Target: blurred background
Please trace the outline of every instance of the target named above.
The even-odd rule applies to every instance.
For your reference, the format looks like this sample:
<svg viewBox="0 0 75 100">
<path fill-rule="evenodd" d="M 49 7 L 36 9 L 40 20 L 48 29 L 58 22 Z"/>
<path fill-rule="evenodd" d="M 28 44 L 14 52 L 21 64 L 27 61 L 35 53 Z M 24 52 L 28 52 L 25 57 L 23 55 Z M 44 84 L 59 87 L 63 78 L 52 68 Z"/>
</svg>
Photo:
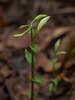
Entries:
<svg viewBox="0 0 75 100">
<path fill-rule="evenodd" d="M 36 100 L 50 100 L 52 96 L 52 95 L 48 89 L 48 84 L 49 84 L 52 77 L 53 70 L 51 66 L 51 60 L 54 56 L 54 45 L 56 41 L 60 38 L 61 40 L 61 44 L 59 50 L 59 51 L 63 50 L 67 52 L 67 54 L 65 55 L 57 56 L 58 60 L 56 64 L 56 68 L 55 72 L 57 77 L 59 81 L 55 95 L 56 100 L 75 100 L 75 0 L 0 0 L 0 100 L 28 100 L 28 99 L 26 95 L 26 90 L 30 87 L 30 83 L 29 79 L 31 75 L 30 70 L 30 66 L 26 60 L 25 57 L 25 53 L 24 51 L 26 47 L 29 51 L 30 39 L 29 33 L 28 35 L 27 33 L 24 37 L 20 38 L 14 38 L 13 35 L 21 33 L 26 30 L 24 29 L 19 30 L 18 28 L 20 25 L 29 24 L 37 15 L 42 14 L 46 14 L 52 17 L 50 19 L 48 22 L 38 35 L 35 41 L 38 45 L 39 46 L 36 55 L 35 53 L 36 58 L 35 73 L 41 75 L 44 82 L 44 85 L 36 84 L 35 85 Z M 38 23 L 36 22 L 34 26 L 35 29 Z"/>
</svg>

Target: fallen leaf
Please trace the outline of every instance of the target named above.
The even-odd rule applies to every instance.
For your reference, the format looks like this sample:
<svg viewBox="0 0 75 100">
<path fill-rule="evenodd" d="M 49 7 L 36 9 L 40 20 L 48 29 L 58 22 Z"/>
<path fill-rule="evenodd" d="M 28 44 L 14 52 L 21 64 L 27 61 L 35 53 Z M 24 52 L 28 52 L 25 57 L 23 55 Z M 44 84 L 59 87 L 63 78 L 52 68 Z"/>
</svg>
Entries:
<svg viewBox="0 0 75 100">
<path fill-rule="evenodd" d="M 36 63 L 37 69 L 41 68 L 45 71 L 43 72 L 49 72 L 53 71 L 53 69 L 51 65 L 51 61 L 46 57 L 42 55 L 43 56 L 39 56 L 37 59 Z M 60 68 L 61 67 L 61 63 L 59 62 L 57 62 L 56 65 L 56 70 Z"/>
</svg>

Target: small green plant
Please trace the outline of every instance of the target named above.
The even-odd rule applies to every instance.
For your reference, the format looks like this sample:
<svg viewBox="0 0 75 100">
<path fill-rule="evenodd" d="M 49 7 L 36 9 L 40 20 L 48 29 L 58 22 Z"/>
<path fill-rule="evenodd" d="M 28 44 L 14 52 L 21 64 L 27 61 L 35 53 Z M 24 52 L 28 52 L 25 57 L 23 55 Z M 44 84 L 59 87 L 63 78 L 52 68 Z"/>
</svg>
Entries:
<svg viewBox="0 0 75 100">
<path fill-rule="evenodd" d="M 20 27 L 18 28 L 20 29 L 28 27 L 28 29 L 24 32 L 21 34 L 14 35 L 14 37 L 21 37 L 25 35 L 27 33 L 29 33 L 31 36 L 31 45 L 29 46 L 31 50 L 31 52 L 29 52 L 26 48 L 25 51 L 25 57 L 30 65 L 31 65 L 31 80 L 30 78 L 31 82 L 31 92 L 28 88 L 27 93 L 27 95 L 30 100 L 34 100 L 35 98 L 34 87 L 34 83 L 39 83 L 43 84 L 43 83 L 42 79 L 40 75 L 34 75 L 34 67 L 36 60 L 34 54 L 37 50 L 38 46 L 38 45 L 34 43 L 36 37 L 39 32 L 47 22 L 49 20 L 50 16 L 49 16 L 42 14 L 40 15 L 39 15 L 36 17 L 35 18 L 31 23 L 30 25 L 23 25 Z M 41 18 L 41 20 L 38 25 L 35 31 L 34 33 L 34 30 L 33 26 L 34 22 L 35 22 L 39 20 L 40 20 Z"/>
<path fill-rule="evenodd" d="M 53 79 L 52 77 L 51 81 L 49 85 L 49 89 L 51 93 L 52 91 L 53 100 L 54 100 L 54 93 L 56 92 L 56 88 L 58 84 L 58 79 L 56 78 L 55 71 L 56 67 L 57 57 L 56 58 L 57 55 L 66 54 L 66 52 L 64 51 L 59 51 L 61 52 L 58 51 L 60 44 L 60 39 L 56 41 L 58 42 L 55 43 L 54 50 L 54 57 L 51 62 L 51 65 L 53 69 Z"/>
</svg>

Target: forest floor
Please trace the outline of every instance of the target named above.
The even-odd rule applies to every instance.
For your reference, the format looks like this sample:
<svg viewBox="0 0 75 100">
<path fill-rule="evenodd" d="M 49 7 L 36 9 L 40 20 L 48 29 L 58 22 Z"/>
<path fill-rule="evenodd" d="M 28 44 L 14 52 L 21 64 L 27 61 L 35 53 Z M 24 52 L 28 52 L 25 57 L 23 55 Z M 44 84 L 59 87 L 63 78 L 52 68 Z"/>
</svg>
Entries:
<svg viewBox="0 0 75 100">
<path fill-rule="evenodd" d="M 31 7 L 29 4 L 30 8 L 30 9 L 27 9 L 29 13 L 22 11 L 21 13 L 22 8 L 17 2 L 17 0 L 13 0 L 12 4 L 10 5 L 8 10 L 6 10 L 5 9 L 3 5 L 0 5 L 0 18 L 1 18 L 3 15 L 5 19 L 4 20 L 0 19 L 0 96 L 0 100 L 28 100 L 26 93 L 26 90 L 30 88 L 30 83 L 29 79 L 31 75 L 30 71 L 31 67 L 30 66 L 27 62 L 25 58 L 25 49 L 26 47 L 29 51 L 30 39 L 30 38 L 29 34 L 27 34 L 23 37 L 18 39 L 13 37 L 14 34 L 22 33 L 24 30 L 25 29 L 19 30 L 18 28 L 20 24 L 24 24 L 24 21 L 26 21 L 25 24 L 31 23 L 30 22 L 34 16 L 39 14 L 41 13 L 45 13 L 52 16 L 48 23 L 40 32 L 37 37 L 35 41 L 38 45 L 39 46 L 36 55 L 35 53 L 36 59 L 35 70 L 35 74 L 37 74 L 41 75 L 44 82 L 44 84 L 43 85 L 37 84 L 35 84 L 35 88 L 36 100 L 51 100 L 52 96 L 52 95 L 49 90 L 48 87 L 49 84 L 53 74 L 53 70 L 51 66 L 51 60 L 54 56 L 54 45 L 56 41 L 60 38 L 61 40 L 61 44 L 59 50 L 59 51 L 63 50 L 67 52 L 67 54 L 65 55 L 57 56 L 58 60 L 57 64 L 56 62 L 56 67 L 55 74 L 59 81 L 55 95 L 55 100 L 75 100 L 75 4 L 73 0 L 71 1 L 68 0 L 68 1 L 63 0 L 62 2 L 54 0 L 49 1 L 43 1 L 35 0 L 34 6 L 35 10 L 32 11 L 30 11 Z M 4 8 L 5 12 L 3 12 L 2 8 L 3 10 Z M 44 6 L 47 4 L 49 6 Z M 13 5 L 18 5 L 14 7 Z M 20 12 L 18 12 L 16 11 L 20 10 Z M 12 17 L 15 15 L 17 17 Z M 8 19 L 7 17 L 6 15 L 8 15 Z M 22 14 L 25 13 L 25 15 Z M 31 18 L 30 19 L 30 20 L 27 19 Z M 11 13 L 12 12 L 13 12 L 15 13 Z M 15 8 L 15 12 L 14 11 Z M 10 17 L 11 15 L 11 19 Z"/>
</svg>

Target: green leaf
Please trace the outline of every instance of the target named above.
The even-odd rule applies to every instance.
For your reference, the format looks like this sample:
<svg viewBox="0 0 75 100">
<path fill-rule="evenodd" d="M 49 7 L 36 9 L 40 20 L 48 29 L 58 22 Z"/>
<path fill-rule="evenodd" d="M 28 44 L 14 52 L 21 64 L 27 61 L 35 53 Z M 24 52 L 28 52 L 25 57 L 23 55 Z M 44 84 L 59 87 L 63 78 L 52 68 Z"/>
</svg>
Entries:
<svg viewBox="0 0 75 100">
<path fill-rule="evenodd" d="M 54 70 L 56 66 L 55 62 L 56 63 L 57 62 L 57 58 L 53 58 L 51 61 L 51 65 Z"/>
<path fill-rule="evenodd" d="M 41 14 L 36 17 L 35 18 L 31 23 L 31 27 L 33 23 L 45 17 L 47 17 L 47 15 L 43 14 Z"/>
<path fill-rule="evenodd" d="M 25 56 L 29 64 L 33 63 L 31 62 L 32 58 L 32 54 L 26 49 L 25 50 Z M 35 63 L 35 55 L 34 57 L 34 65 Z"/>
<path fill-rule="evenodd" d="M 28 27 L 30 25 L 22 25 L 18 28 L 21 29 Z"/>
<path fill-rule="evenodd" d="M 56 88 L 51 82 L 49 85 L 49 91 L 52 92 L 56 92 Z"/>
<path fill-rule="evenodd" d="M 56 87 L 58 84 L 58 79 L 56 78 L 52 79 L 51 78 L 51 82 L 53 82 Z"/>
<path fill-rule="evenodd" d="M 59 55 L 64 54 L 62 55 L 67 54 L 65 51 L 60 51 L 62 52 L 57 52 L 56 55 Z"/>
<path fill-rule="evenodd" d="M 30 100 L 31 98 L 31 93 L 29 89 L 27 89 L 27 95 Z"/>
<path fill-rule="evenodd" d="M 31 28 L 32 30 L 32 34 L 34 31 L 35 30 L 31 27 L 28 28 L 30 31 L 27 33 L 31 34 Z"/>
<path fill-rule="evenodd" d="M 30 100 L 31 98 L 31 92 L 28 88 L 27 90 L 27 95 Z M 35 100 L 35 92 L 34 94 L 34 100 Z"/>
<path fill-rule="evenodd" d="M 55 49 L 55 56 L 59 48 L 60 44 L 60 39 L 56 41 L 58 42 L 55 43 L 54 51 Z"/>
<path fill-rule="evenodd" d="M 49 20 L 50 16 L 43 18 L 38 25 L 37 30 L 39 30 L 39 32 L 42 28 L 47 22 Z"/>
<path fill-rule="evenodd" d="M 38 48 L 38 45 L 36 43 L 34 46 L 30 46 L 31 50 L 34 50 L 32 51 L 36 52 Z"/>
<path fill-rule="evenodd" d="M 42 79 L 40 75 L 36 75 L 35 74 L 34 79 L 29 79 L 33 82 L 39 83 L 43 84 L 43 83 Z"/>
<path fill-rule="evenodd" d="M 47 22 L 49 20 L 50 16 L 43 18 L 38 25 L 34 35 L 33 40 L 34 40 L 38 33 L 43 27 Z"/>
<path fill-rule="evenodd" d="M 26 33 L 30 31 L 29 29 L 24 32 L 20 34 L 12 35 L 15 37 L 21 37 L 25 35 Z"/>
</svg>

